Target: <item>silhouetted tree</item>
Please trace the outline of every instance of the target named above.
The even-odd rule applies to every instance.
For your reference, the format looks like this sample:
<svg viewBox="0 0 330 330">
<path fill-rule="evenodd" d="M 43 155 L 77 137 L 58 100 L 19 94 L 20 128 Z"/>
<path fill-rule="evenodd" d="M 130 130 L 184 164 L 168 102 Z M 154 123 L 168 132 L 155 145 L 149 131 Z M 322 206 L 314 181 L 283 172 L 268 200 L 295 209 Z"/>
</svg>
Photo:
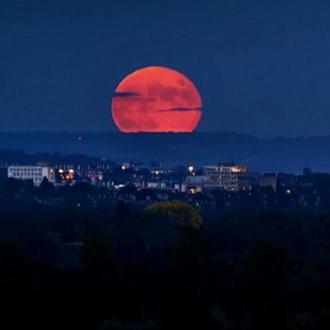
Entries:
<svg viewBox="0 0 330 330">
<path fill-rule="evenodd" d="M 248 267 L 247 280 L 248 290 L 247 290 L 249 305 L 255 318 L 255 329 L 285 329 L 288 327 L 287 318 L 288 299 L 294 273 L 296 272 L 296 264 L 288 255 L 284 250 L 276 248 L 268 241 L 259 241 L 253 250 L 249 253 L 248 260 Z"/>
</svg>

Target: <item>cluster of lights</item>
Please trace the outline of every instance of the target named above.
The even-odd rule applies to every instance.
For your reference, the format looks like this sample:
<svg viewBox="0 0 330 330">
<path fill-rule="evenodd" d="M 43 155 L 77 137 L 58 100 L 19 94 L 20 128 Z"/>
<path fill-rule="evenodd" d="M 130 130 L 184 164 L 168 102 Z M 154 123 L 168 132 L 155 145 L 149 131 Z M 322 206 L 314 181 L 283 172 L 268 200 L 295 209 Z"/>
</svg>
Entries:
<svg viewBox="0 0 330 330">
<path fill-rule="evenodd" d="M 231 167 L 231 172 L 236 173 L 240 173 L 245 171 L 241 168 L 236 166 L 232 166 L 234 167 Z"/>
<path fill-rule="evenodd" d="M 73 169 L 69 169 L 66 173 L 63 169 L 59 169 L 58 172 L 60 176 L 60 177 L 62 180 L 71 181 L 74 179 L 74 171 Z"/>
</svg>

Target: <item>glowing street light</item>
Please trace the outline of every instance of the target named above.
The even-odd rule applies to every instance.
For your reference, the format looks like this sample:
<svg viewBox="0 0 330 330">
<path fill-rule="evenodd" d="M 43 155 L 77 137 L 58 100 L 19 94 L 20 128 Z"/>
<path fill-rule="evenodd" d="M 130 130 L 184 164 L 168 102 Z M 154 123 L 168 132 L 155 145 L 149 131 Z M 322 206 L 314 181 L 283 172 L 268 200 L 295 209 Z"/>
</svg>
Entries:
<svg viewBox="0 0 330 330">
<path fill-rule="evenodd" d="M 192 175 L 194 171 L 194 166 L 190 165 L 188 168 L 189 174 Z"/>
</svg>

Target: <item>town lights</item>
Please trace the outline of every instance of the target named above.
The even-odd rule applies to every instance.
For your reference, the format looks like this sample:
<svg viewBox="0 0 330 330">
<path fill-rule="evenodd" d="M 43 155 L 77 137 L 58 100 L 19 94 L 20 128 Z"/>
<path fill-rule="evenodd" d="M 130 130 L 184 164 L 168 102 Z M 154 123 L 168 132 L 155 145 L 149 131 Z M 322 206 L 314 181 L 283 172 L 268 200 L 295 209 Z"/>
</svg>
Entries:
<svg viewBox="0 0 330 330">
<path fill-rule="evenodd" d="M 188 165 L 188 171 L 190 175 L 192 175 L 194 171 L 194 166 L 190 165 L 189 167 Z"/>
<path fill-rule="evenodd" d="M 231 167 L 231 172 L 235 173 L 239 173 L 242 172 L 242 169 L 236 166 L 232 166 L 234 167 Z"/>
</svg>

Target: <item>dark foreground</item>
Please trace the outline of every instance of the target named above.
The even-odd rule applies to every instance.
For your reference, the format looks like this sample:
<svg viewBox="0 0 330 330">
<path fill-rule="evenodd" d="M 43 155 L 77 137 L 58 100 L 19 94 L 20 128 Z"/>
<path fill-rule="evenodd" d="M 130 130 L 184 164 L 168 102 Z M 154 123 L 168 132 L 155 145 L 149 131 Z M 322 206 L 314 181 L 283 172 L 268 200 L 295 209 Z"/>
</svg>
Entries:
<svg viewBox="0 0 330 330">
<path fill-rule="evenodd" d="M 142 209 L 134 209 L 122 202 L 113 207 L 106 204 L 91 208 L 73 207 L 77 201 L 68 199 L 62 206 L 36 203 L 30 200 L 8 196 L 0 201 L 0 269 L 1 329 L 16 329 L 22 322 L 25 330 L 29 327 L 47 329 L 176 329 L 292 329 L 330 329 L 330 214 L 314 215 L 293 215 L 269 212 L 256 214 L 210 214 L 202 220 L 199 214 L 184 203 L 174 202 L 159 204 Z M 4 326 L 8 318 L 10 327 Z"/>
</svg>

